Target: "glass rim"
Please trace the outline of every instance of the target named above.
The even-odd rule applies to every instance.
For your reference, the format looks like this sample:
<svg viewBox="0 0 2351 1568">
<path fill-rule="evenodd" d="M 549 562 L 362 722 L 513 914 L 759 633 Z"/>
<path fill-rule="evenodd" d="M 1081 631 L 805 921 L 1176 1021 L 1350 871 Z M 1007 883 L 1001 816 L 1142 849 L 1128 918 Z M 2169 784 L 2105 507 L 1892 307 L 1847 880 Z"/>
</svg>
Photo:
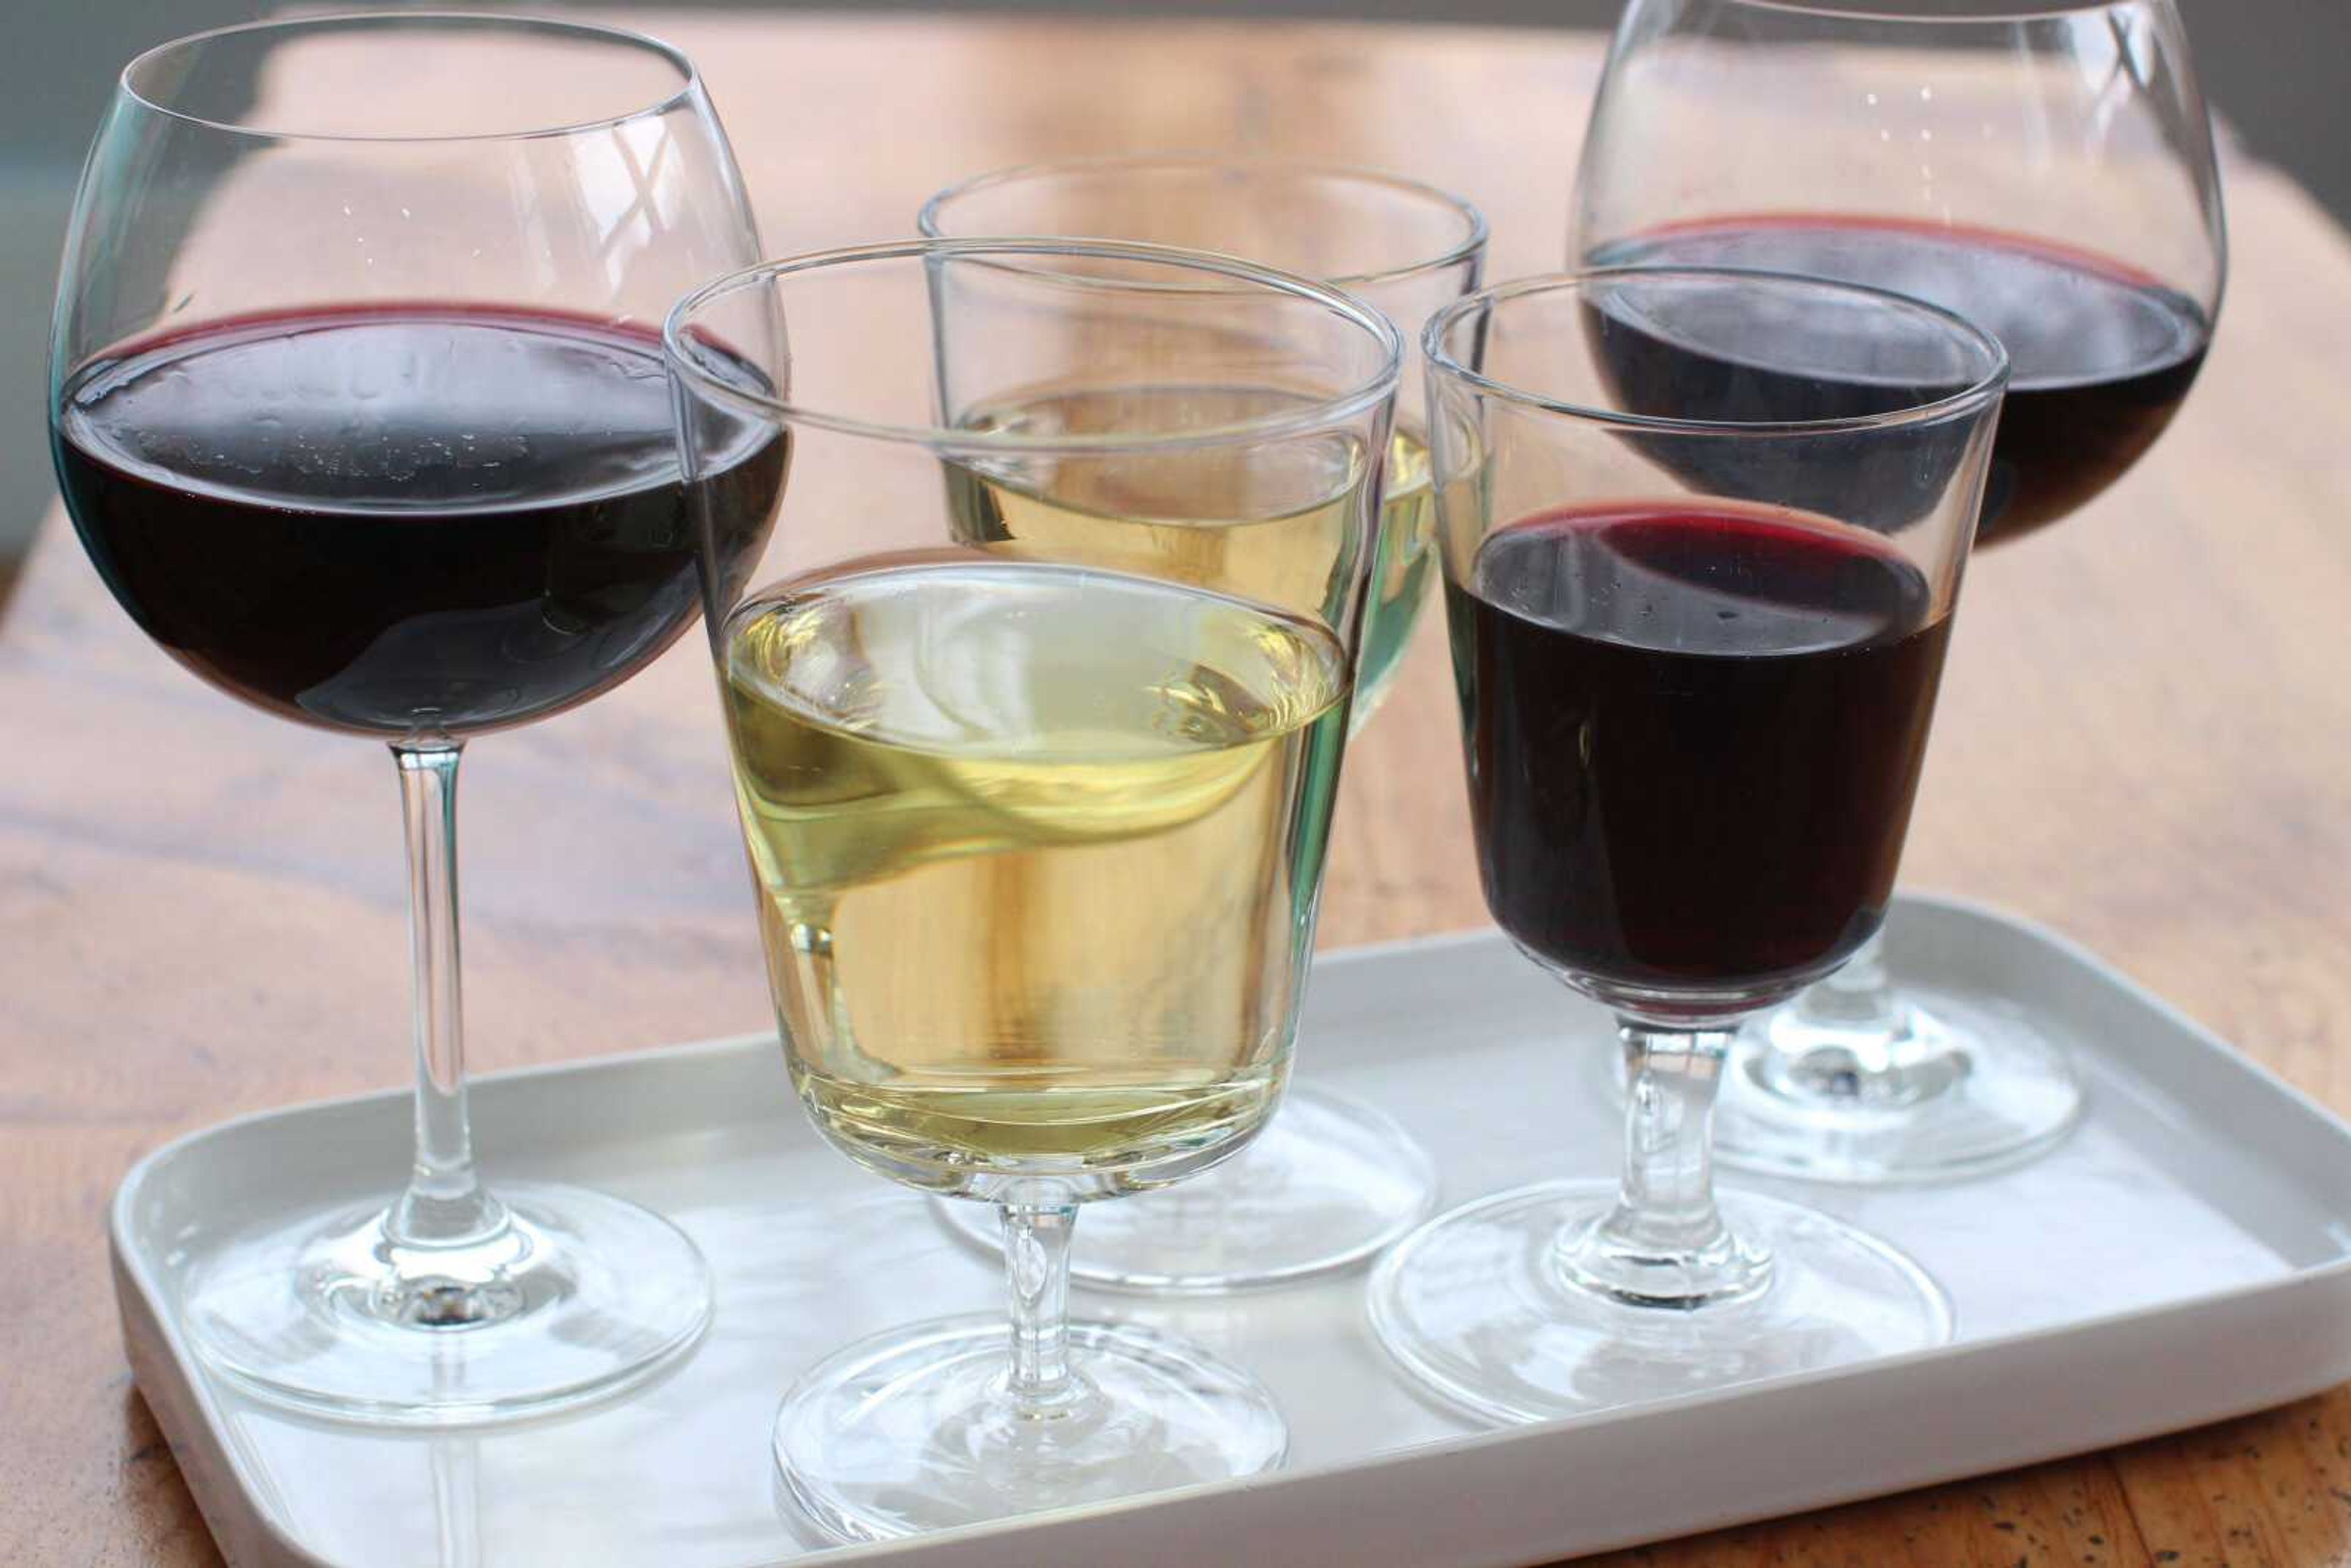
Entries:
<svg viewBox="0 0 2351 1568">
<path fill-rule="evenodd" d="M 1215 253 L 1134 243 L 1046 236 L 1007 236 L 969 239 L 921 238 L 833 248 L 761 262 L 716 277 L 678 300 L 664 318 L 660 337 L 670 371 L 705 396 L 790 425 L 912 444 L 958 455 L 1073 455 L 1199 448 L 1298 434 L 1350 419 L 1395 393 L 1405 358 L 1404 336 L 1384 314 L 1327 284 Z M 1381 364 L 1369 379 L 1343 392 L 1280 413 L 1197 429 L 1170 433 L 1035 435 L 869 420 L 754 392 L 711 371 L 689 339 L 695 317 L 721 298 L 803 273 L 838 267 L 935 257 L 987 258 L 1000 256 L 1072 256 L 1211 272 L 1307 301 L 1363 329 L 1381 347 Z"/>
<path fill-rule="evenodd" d="M 525 141 L 584 133 L 667 113 L 686 101 L 702 87 L 698 69 L 684 50 L 649 35 L 611 25 L 548 17 L 446 10 L 393 10 L 368 12 L 344 11 L 314 16 L 266 18 L 202 30 L 157 44 L 134 56 L 117 75 L 118 93 L 148 112 L 219 133 L 279 141 L 400 145 Z M 157 101 L 135 84 L 133 75 L 181 50 L 225 37 L 266 32 L 294 35 L 350 27 L 411 27 L 439 25 L 524 34 L 567 36 L 658 57 L 680 74 L 677 87 L 664 97 L 619 112 L 559 124 L 485 132 L 369 133 L 302 131 L 227 121 L 185 111 Z"/>
<path fill-rule="evenodd" d="M 1978 13 L 1923 13 L 1890 9 L 1880 0 L 1720 0 L 1729 6 L 1789 13 L 1793 15 L 1930 26 L 1995 26 L 2053 20 L 2112 11 L 2148 9 L 2148 0 L 2043 0 L 2011 5 L 1996 5 Z"/>
<path fill-rule="evenodd" d="M 1224 170 L 1295 177 L 1318 177 L 1376 187 L 1442 208 L 1463 225 L 1461 237 L 1437 256 L 1385 268 L 1328 275 L 1320 280 L 1335 286 L 1357 287 L 1399 281 L 1458 267 L 1481 255 L 1489 242 L 1490 229 L 1483 212 L 1469 199 L 1433 183 L 1369 166 L 1297 159 L 1197 152 L 1167 152 L 1045 160 L 1007 166 L 960 180 L 934 193 L 921 207 L 916 222 L 922 235 L 940 238 L 972 238 L 977 235 L 948 235 L 938 221 L 942 209 L 960 199 L 990 189 L 1044 177 L 1110 172 L 1182 172 Z"/>
<path fill-rule="evenodd" d="M 1514 279 L 1470 293 L 1435 312 L 1424 329 L 1420 343 L 1432 377 L 1441 375 L 1508 402 L 1592 423 L 1657 433 L 1765 436 L 1822 434 L 1890 428 L 1952 417 L 2001 397 L 2012 369 L 2006 350 L 1997 338 L 1952 310 L 1893 290 L 1806 275 L 1757 268 L 1623 266 L 1580 269 Z M 1761 283 L 1875 299 L 1944 323 L 1959 337 L 1989 352 L 1989 369 L 1960 390 L 1926 402 L 1868 414 L 1807 420 L 1719 420 L 1643 414 L 1553 398 L 1492 378 L 1462 363 L 1444 343 L 1450 328 L 1473 311 L 1536 295 L 1583 291 L 1594 283 L 1672 280 Z"/>
</svg>

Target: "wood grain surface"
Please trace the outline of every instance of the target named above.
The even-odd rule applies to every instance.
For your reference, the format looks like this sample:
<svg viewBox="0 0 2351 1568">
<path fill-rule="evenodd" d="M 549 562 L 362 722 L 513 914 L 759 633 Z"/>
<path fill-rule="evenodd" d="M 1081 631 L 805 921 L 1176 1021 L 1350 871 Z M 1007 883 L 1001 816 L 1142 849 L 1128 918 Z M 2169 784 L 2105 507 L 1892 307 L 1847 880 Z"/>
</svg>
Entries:
<svg viewBox="0 0 2351 1568">
<path fill-rule="evenodd" d="M 141 638 L 53 516 L 0 624 L 0 1563 L 187 1567 L 220 1561 L 121 1359 L 105 1260 L 104 1205 L 128 1164 L 173 1134 L 243 1111 L 400 1082 L 407 1052 L 402 889 L 393 775 L 380 748 L 276 723 L 203 687 Z M 1969 581 L 1905 880 L 1991 901 L 2074 935 L 2319 1099 L 2351 1112 L 2351 242 L 2283 175 L 2241 161 L 2229 170 L 2235 275 L 2208 370 L 2169 435 L 2133 475 L 2074 520 L 1982 557 Z M 1554 267 L 1599 43 L 1589 36 L 1404 27 L 663 15 L 649 20 L 702 60 L 777 253 L 910 233 L 920 199 L 960 174 L 1049 154 L 1175 148 L 1276 151 L 1382 164 L 1461 190 L 1491 215 L 1494 277 Z M 464 795 L 469 1030 L 479 1071 L 764 1027 L 768 1015 L 702 655 L 692 639 L 611 700 L 473 748 Z M 2055 1464 L 1605 1558 L 1684 1568 L 2032 1568 L 2351 1564 L 2351 1388 L 2252 1418 Z M 1338 946 L 1479 924 L 1439 636 L 1422 636 L 1398 694 L 1350 757 L 1322 937 Z"/>
</svg>

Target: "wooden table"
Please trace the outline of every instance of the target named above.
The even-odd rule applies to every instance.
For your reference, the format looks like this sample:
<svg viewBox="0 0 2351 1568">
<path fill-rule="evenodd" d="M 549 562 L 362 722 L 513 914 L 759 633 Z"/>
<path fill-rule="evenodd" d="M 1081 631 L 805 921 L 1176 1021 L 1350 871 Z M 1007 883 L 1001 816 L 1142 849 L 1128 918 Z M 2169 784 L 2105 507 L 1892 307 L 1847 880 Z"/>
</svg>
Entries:
<svg viewBox="0 0 2351 1568">
<path fill-rule="evenodd" d="M 402 893 L 392 776 L 380 751 L 268 720 L 201 686 L 141 639 L 54 517 L 0 630 L 0 706 L 12 743 L 0 797 L 0 1563 L 176 1568 L 219 1559 L 120 1357 L 102 1241 L 107 1197 L 129 1163 L 169 1136 L 237 1112 L 400 1082 L 407 1053 Z M 1981 559 L 1971 579 L 1906 872 L 1910 883 L 1989 899 L 2078 936 L 2315 1096 L 2351 1112 L 2351 243 L 2283 175 L 2239 160 L 2228 187 L 2236 271 L 2218 343 L 2189 407 L 2152 457 L 2080 518 Z M 967 172 L 1050 154 L 1173 147 L 1277 151 L 1384 164 L 1465 191 L 1493 218 L 1495 277 L 1555 267 L 1598 43 L 1591 36 L 1391 27 L 663 15 L 653 24 L 704 61 L 777 252 L 905 234 L 927 193 Z M 699 651 L 689 643 L 612 700 L 478 747 L 465 786 L 468 998 L 475 1067 L 486 1070 L 763 1027 L 768 1014 Z M 2351 1564 L 2351 1388 L 2281 1410 L 2127 1448 L 1625 1554 L 1614 1563 L 1944 1567 Z M 1422 637 L 1399 695 L 1351 758 L 1322 935 L 1336 946 L 1479 924 L 1439 637 Z"/>
</svg>

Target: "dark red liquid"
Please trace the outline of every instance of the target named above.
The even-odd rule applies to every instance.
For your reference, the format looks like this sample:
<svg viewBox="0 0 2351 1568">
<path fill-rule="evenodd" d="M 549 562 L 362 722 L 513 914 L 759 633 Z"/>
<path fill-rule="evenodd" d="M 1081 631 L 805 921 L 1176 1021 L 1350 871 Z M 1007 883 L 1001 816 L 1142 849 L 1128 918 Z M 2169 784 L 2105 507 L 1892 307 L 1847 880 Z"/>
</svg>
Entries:
<svg viewBox="0 0 2351 1568">
<path fill-rule="evenodd" d="M 241 319 L 124 347 L 75 373 L 56 413 L 52 442 L 63 492 L 89 553 L 119 601 L 149 634 L 204 678 L 268 710 L 327 727 L 379 735 L 468 735 L 542 716 L 615 685 L 666 647 L 699 608 L 698 546 L 680 481 L 664 367 L 650 333 L 552 313 L 404 305 Z M 770 439 L 705 480 L 723 554 L 741 559 L 763 540 L 781 480 L 783 448 Z"/>
<path fill-rule="evenodd" d="M 2124 263 L 2020 235 L 1890 219 L 1768 214 L 1682 223 L 1600 247 L 1594 264 L 1751 267 L 1868 284 L 1945 306 L 2001 340 L 2011 358 L 2012 380 L 2003 406 L 1978 535 L 1981 543 L 2012 536 L 2064 517 L 2096 495 L 2142 456 L 2168 423 L 2202 366 L 2211 325 L 2198 302 Z M 1764 365 L 1729 362 L 1700 344 L 1627 330 L 1608 335 L 1607 361 L 1630 409 L 1677 413 L 1729 396 L 1733 383 L 1747 404 L 1730 417 L 1821 418 L 1883 412 L 1913 389 L 1773 377 Z"/>
<path fill-rule="evenodd" d="M 1610 988 L 1663 991 L 1788 989 L 1834 967 L 1876 928 L 1890 894 L 1928 737 L 1949 622 L 1919 571 L 1875 536 L 1800 513 L 1719 503 L 1625 503 L 1538 515 L 1490 534 L 1474 561 L 1474 590 L 1448 582 L 1448 619 L 1464 709 L 1470 797 L 1484 887 L 1492 915 L 1526 950 L 1570 975 Z"/>
</svg>

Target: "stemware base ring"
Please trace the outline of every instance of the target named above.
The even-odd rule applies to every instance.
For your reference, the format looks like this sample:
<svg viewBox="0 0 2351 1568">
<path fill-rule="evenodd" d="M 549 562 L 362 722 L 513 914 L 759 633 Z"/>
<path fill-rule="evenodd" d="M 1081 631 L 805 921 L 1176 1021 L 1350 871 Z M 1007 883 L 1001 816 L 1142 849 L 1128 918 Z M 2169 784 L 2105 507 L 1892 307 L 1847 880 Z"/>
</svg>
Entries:
<svg viewBox="0 0 2351 1568">
<path fill-rule="evenodd" d="M 850 1542 L 879 1541 L 1029 1512 L 1106 1501 L 1143 1492 L 1253 1475 L 1278 1466 L 1287 1451 L 1287 1427 L 1270 1396 L 1255 1379 L 1183 1340 L 1133 1324 L 1080 1321 L 1069 1324 L 1071 1364 L 1084 1387 L 1050 1419 L 1024 1415 L 1004 1396 L 1008 1330 L 1002 1317 L 971 1313 L 892 1331 L 851 1345 L 813 1366 L 788 1393 L 777 1415 L 772 1452 L 785 1488 L 795 1506 L 826 1535 Z"/>
<path fill-rule="evenodd" d="M 1946 999 L 1900 997 L 1906 1051 L 1925 1065 L 1886 1077 L 1917 1086 L 1917 1092 L 1884 1097 L 1833 1092 L 1809 1081 L 1788 1082 L 1784 1052 L 1774 1049 L 1770 1031 L 1781 1012 L 1757 1019 L 1733 1040 L 1715 1123 L 1717 1159 L 1726 1166 L 1761 1174 L 1844 1184 L 1871 1185 L 1960 1180 L 1999 1172 L 2035 1159 L 2065 1136 L 2081 1119 L 2085 1101 L 2082 1080 L 2064 1052 L 2022 1017 L 1988 1012 Z"/>
<path fill-rule="evenodd" d="M 1175 1187 L 1091 1207 L 1073 1245 L 1072 1278 L 1091 1287 L 1150 1295 L 1208 1295 L 1282 1285 L 1364 1264 L 1426 1219 L 1437 1197 L 1437 1179 L 1432 1158 L 1394 1119 L 1365 1103 L 1324 1090 L 1292 1086 L 1267 1127 L 1241 1153 Z M 992 1207 L 967 1201 L 943 1200 L 935 1206 L 942 1223 L 965 1240 L 992 1252 L 1000 1250 L 1001 1230 Z"/>
<path fill-rule="evenodd" d="M 632 1204 L 590 1189 L 527 1183 L 502 1188 L 510 1226 L 481 1248 L 448 1249 L 437 1277 L 420 1270 L 415 1250 L 395 1260 L 380 1207 L 315 1211 L 235 1238 L 194 1264 L 185 1284 L 183 1317 L 206 1365 L 266 1402 L 363 1425 L 444 1427 L 546 1414 L 601 1399 L 656 1374 L 698 1340 L 712 1315 L 709 1268 L 692 1240 L 664 1218 Z"/>
<path fill-rule="evenodd" d="M 1917 1265 L 1890 1245 L 1814 1209 L 1749 1193 L 1726 1193 L 1719 1199 L 1726 1220 L 1745 1244 L 1771 1254 L 1771 1284 L 1750 1298 L 1689 1309 L 1632 1305 L 1570 1282 L 1560 1267 L 1560 1242 L 1618 1198 L 1615 1181 L 1559 1181 L 1503 1192 L 1442 1215 L 1397 1245 L 1374 1272 L 1368 1303 L 1374 1328 L 1387 1352 L 1443 1403 L 1491 1421 L 1545 1420 L 1929 1347 L 1949 1340 L 1954 1323 L 1949 1300 Z"/>
</svg>

